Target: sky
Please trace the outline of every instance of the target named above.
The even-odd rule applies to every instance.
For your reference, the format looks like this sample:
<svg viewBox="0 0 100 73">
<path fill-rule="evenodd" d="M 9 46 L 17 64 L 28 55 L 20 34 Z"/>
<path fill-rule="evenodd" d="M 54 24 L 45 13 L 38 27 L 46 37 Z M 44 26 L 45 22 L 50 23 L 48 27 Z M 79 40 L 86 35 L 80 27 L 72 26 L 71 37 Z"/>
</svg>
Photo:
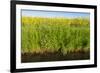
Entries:
<svg viewBox="0 0 100 73">
<path fill-rule="evenodd" d="M 71 12 L 57 11 L 46 11 L 40 10 L 42 11 L 38 10 L 22 10 L 22 16 L 26 16 L 35 17 L 62 17 L 71 18 L 84 17 L 89 17 L 91 15 L 89 13 L 75 12 Z"/>
</svg>

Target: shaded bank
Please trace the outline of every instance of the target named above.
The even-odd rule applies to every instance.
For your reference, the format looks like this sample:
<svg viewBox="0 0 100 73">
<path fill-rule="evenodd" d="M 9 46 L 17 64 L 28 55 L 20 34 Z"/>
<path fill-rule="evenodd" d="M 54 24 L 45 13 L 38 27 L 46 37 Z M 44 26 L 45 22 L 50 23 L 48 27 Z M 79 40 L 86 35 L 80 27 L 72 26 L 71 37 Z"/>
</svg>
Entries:
<svg viewBox="0 0 100 73">
<path fill-rule="evenodd" d="M 65 61 L 72 60 L 85 60 L 90 59 L 90 52 L 88 51 L 89 52 L 84 52 L 80 51 L 82 52 L 76 52 L 68 53 L 65 55 L 61 54 L 63 53 L 57 52 L 52 53 L 50 52 L 46 52 L 42 54 L 38 53 L 25 53 L 23 54 L 22 52 L 21 57 L 21 61 L 22 63 L 33 62 L 41 62 L 54 61 L 63 61 L 67 60 Z"/>
</svg>

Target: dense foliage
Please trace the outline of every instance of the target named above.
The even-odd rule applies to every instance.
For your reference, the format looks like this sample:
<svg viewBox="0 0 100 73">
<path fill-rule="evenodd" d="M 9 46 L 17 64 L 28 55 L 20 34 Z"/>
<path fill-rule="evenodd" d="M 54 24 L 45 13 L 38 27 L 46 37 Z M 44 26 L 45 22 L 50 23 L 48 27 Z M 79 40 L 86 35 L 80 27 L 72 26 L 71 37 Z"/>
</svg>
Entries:
<svg viewBox="0 0 100 73">
<path fill-rule="evenodd" d="M 87 51 L 89 51 L 90 47 L 90 23 L 88 18 L 54 18 L 38 17 L 22 17 L 21 34 L 22 34 L 21 38 L 21 42 L 22 46 L 21 47 L 22 53 L 28 53 L 26 52 L 35 53 L 33 52 L 37 53 L 52 52 L 56 52 L 60 50 L 63 54 L 67 54 L 69 52 Z"/>
</svg>

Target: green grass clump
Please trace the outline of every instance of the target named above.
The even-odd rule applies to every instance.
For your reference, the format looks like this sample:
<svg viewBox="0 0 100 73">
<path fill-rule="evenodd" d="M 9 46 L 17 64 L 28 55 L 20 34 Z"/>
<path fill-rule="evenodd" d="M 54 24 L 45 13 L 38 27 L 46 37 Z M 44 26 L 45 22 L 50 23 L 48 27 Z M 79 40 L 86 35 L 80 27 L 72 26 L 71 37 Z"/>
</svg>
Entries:
<svg viewBox="0 0 100 73">
<path fill-rule="evenodd" d="M 89 19 L 85 18 L 71 18 L 73 19 L 65 18 L 50 18 L 34 17 L 22 17 L 22 21 L 21 30 L 22 31 L 21 42 L 22 46 L 21 47 L 22 53 L 35 53 L 33 52 L 38 53 L 51 52 L 55 52 L 59 51 L 60 48 L 62 50 L 60 51 L 64 54 L 67 54 L 69 52 L 75 52 L 84 50 L 85 51 L 89 51 L 90 47 L 90 24 Z"/>
</svg>

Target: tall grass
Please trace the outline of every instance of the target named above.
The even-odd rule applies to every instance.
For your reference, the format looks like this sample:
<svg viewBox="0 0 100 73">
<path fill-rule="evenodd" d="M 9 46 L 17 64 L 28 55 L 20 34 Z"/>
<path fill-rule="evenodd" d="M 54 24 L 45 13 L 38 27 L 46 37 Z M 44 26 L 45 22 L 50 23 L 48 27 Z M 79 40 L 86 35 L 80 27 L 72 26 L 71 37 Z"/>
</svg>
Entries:
<svg viewBox="0 0 100 73">
<path fill-rule="evenodd" d="M 90 47 L 90 23 L 88 18 L 52 18 L 36 17 L 22 17 L 21 33 L 22 35 L 21 42 L 22 46 L 21 47 L 22 53 L 38 53 L 51 52 L 55 52 L 59 51 L 59 48 L 63 54 L 67 54 L 69 52 L 85 51 L 89 51 Z"/>
</svg>

